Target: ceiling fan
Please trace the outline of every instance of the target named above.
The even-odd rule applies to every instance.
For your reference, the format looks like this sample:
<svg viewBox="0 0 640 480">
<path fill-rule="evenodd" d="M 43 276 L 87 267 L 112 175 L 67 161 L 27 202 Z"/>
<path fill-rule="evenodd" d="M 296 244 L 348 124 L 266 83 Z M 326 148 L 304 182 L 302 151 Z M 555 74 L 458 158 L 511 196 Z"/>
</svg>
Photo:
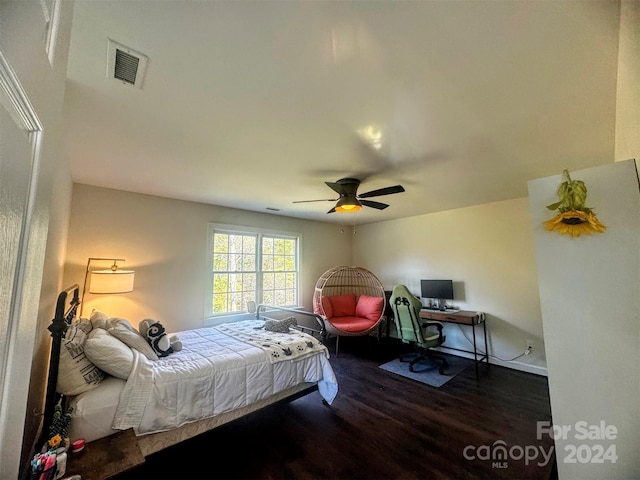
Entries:
<svg viewBox="0 0 640 480">
<path fill-rule="evenodd" d="M 382 210 L 390 205 L 381 202 L 366 200 L 368 198 L 398 193 L 406 191 L 401 185 L 396 185 L 374 190 L 360 194 L 356 193 L 361 182 L 358 178 L 343 178 L 333 182 L 325 182 L 326 185 L 339 194 L 339 198 L 311 200 L 295 201 L 292 203 L 301 203 L 327 201 L 337 202 L 335 206 L 326 213 L 332 213 L 336 211 L 343 212 L 354 212 L 359 210 L 364 206 Z"/>
</svg>

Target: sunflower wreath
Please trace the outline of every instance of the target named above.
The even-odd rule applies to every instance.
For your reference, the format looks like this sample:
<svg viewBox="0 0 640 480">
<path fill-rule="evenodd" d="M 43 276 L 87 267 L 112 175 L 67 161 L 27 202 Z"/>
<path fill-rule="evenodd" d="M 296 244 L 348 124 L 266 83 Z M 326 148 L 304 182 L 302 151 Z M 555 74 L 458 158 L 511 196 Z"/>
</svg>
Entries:
<svg viewBox="0 0 640 480">
<path fill-rule="evenodd" d="M 568 235 L 572 237 L 578 237 L 582 234 L 602 233 L 607 228 L 598 219 L 592 209 L 585 206 L 587 195 L 587 188 L 583 181 L 576 180 L 572 180 L 567 169 L 562 172 L 565 180 L 560 186 L 557 193 L 560 200 L 546 207 L 550 210 L 558 210 L 559 214 L 543 223 L 547 231 L 556 231 L 563 235 Z"/>
</svg>

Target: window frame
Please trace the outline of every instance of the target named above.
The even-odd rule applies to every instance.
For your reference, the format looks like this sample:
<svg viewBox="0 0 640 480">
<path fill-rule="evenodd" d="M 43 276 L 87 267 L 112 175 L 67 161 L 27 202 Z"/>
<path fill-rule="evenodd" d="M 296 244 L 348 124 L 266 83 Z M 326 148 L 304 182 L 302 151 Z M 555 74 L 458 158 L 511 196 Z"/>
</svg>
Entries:
<svg viewBox="0 0 640 480">
<path fill-rule="evenodd" d="M 298 307 L 301 301 L 300 287 L 302 275 L 302 234 L 298 232 L 285 231 L 236 225 L 215 223 L 209 222 L 207 230 L 206 275 L 207 275 L 204 310 L 205 318 L 217 318 L 230 317 L 236 315 L 246 315 L 247 311 L 213 313 L 213 282 L 214 278 L 213 263 L 213 252 L 214 234 L 219 233 L 234 235 L 245 235 L 256 236 L 256 304 L 260 304 L 262 300 L 262 238 L 267 237 L 272 237 L 296 240 L 296 273 L 295 292 L 298 305 L 292 305 L 287 307 Z"/>
</svg>

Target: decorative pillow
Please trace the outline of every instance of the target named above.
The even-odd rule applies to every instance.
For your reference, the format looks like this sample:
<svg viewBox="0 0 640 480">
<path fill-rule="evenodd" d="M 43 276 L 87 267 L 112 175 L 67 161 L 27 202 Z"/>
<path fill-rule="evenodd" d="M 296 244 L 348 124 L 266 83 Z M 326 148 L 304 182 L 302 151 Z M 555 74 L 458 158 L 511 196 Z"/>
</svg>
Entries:
<svg viewBox="0 0 640 480">
<path fill-rule="evenodd" d="M 355 294 L 345 294 L 343 295 L 329 296 L 328 298 L 331 304 L 333 316 L 354 316 L 356 308 L 356 298 Z"/>
<path fill-rule="evenodd" d="M 107 329 L 109 333 L 130 347 L 140 352 L 148 359 L 152 361 L 158 360 L 158 356 L 147 342 L 145 338 L 140 335 L 136 330 L 130 330 L 123 322 L 116 322 L 112 326 Z M 120 319 L 111 319 L 115 321 Z"/>
<path fill-rule="evenodd" d="M 328 297 L 324 296 L 321 297 L 322 308 L 324 311 L 325 315 L 327 318 L 331 318 L 334 316 L 331 304 L 331 302 Z"/>
<path fill-rule="evenodd" d="M 94 309 L 93 310 L 90 318 L 90 322 L 93 328 L 101 328 L 107 330 L 112 327 L 119 324 L 123 325 L 125 327 L 132 332 L 138 333 L 135 327 L 127 320 L 123 318 L 113 317 L 108 317 L 104 312 Z"/>
<path fill-rule="evenodd" d="M 91 332 L 91 324 L 86 320 L 73 323 L 67 330 L 61 344 L 59 368 L 57 382 L 57 391 L 64 395 L 77 395 L 97 387 L 105 379 L 105 374 L 86 357 L 85 350 L 86 333 Z"/>
<path fill-rule="evenodd" d="M 365 295 L 360 295 L 356 306 L 355 315 L 358 317 L 362 317 L 372 321 L 377 321 L 380 317 L 384 309 L 384 304 L 385 298 L 381 297 L 376 297 Z"/>
<path fill-rule="evenodd" d="M 94 328 L 101 328 L 106 330 L 108 328 L 109 318 L 105 313 L 96 309 L 93 309 L 90 318 L 91 323 Z"/>
<path fill-rule="evenodd" d="M 102 370 L 111 375 L 126 380 L 131 372 L 133 365 L 134 355 L 131 348 L 105 330 L 100 328 L 94 328 L 88 337 L 85 343 L 85 353 L 88 359 Z"/>
<path fill-rule="evenodd" d="M 157 321 L 153 319 L 145 319 L 140 322 L 139 327 L 140 333 L 146 340 L 158 357 L 165 357 L 174 352 L 182 349 L 182 342 L 175 336 L 168 336 L 164 327 Z"/>
<path fill-rule="evenodd" d="M 289 327 L 297 325 L 297 321 L 295 317 L 290 317 L 280 320 L 268 319 L 270 320 L 265 320 L 264 326 L 265 330 L 270 331 L 281 333 L 289 333 L 290 331 Z"/>
<path fill-rule="evenodd" d="M 86 334 L 88 335 L 90 331 L 91 331 L 93 327 L 92 324 L 89 319 L 83 318 L 79 318 L 79 319 L 71 324 L 71 326 L 74 326 L 82 331 Z"/>
<path fill-rule="evenodd" d="M 115 318 L 109 318 L 107 322 L 107 327 L 104 329 L 108 329 L 111 328 L 117 325 L 121 325 L 130 331 L 134 333 L 138 334 L 138 331 L 136 329 L 128 320 L 121 318 L 113 317 Z"/>
</svg>

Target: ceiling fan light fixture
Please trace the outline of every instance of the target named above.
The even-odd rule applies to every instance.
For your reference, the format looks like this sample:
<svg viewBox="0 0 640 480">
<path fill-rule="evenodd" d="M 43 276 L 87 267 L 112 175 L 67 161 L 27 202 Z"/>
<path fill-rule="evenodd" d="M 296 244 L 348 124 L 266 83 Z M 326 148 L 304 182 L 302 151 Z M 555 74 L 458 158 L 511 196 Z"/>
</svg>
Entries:
<svg viewBox="0 0 640 480">
<path fill-rule="evenodd" d="M 362 206 L 358 199 L 354 197 L 343 197 L 338 200 L 336 205 L 335 210 L 339 212 L 355 212 L 362 209 Z"/>
<path fill-rule="evenodd" d="M 360 184 L 360 179 L 348 177 L 340 179 L 335 182 L 326 182 L 324 183 L 340 196 L 338 198 L 328 199 L 293 201 L 293 203 L 300 203 L 325 201 L 338 202 L 326 214 L 337 212 L 355 212 L 361 210 L 363 206 L 381 210 L 385 209 L 390 206 L 385 203 L 369 200 L 368 199 L 372 197 L 382 196 L 404 192 L 406 190 L 400 185 L 396 185 L 377 189 L 360 194 L 356 193 Z"/>
</svg>

